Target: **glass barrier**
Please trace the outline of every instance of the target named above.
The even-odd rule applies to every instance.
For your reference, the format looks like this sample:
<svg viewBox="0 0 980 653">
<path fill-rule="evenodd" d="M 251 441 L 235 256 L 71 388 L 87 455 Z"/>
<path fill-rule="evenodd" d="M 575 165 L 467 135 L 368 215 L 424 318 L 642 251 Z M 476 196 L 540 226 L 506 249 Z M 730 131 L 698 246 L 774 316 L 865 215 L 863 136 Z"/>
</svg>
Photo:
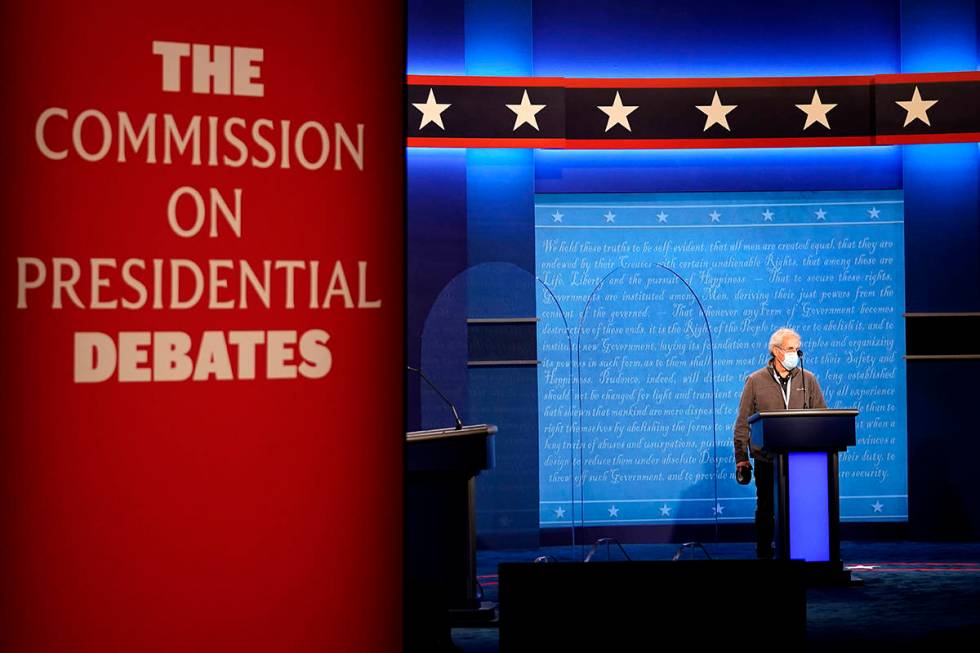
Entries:
<svg viewBox="0 0 980 653">
<path fill-rule="evenodd" d="M 567 501 L 570 497 L 540 496 L 539 474 L 566 473 L 567 448 L 550 448 L 569 436 L 569 398 L 571 391 L 570 340 L 561 308 L 548 288 L 527 271 L 512 264 L 499 262 L 474 266 L 457 275 L 441 292 L 426 319 L 421 339 L 421 363 L 423 371 L 458 407 L 462 420 L 468 424 L 490 423 L 496 426 L 494 468 L 480 473 L 476 485 L 477 539 L 485 546 L 510 548 L 538 547 L 544 505 L 560 511 L 560 504 L 545 504 L 540 501 Z M 435 391 L 423 386 L 421 392 L 422 427 L 427 429 L 452 425 L 452 412 Z M 554 327 L 558 336 L 553 353 L 560 364 L 539 366 L 540 330 Z M 539 418 L 539 402 L 555 401 L 564 412 L 552 425 L 547 417 Z M 543 306 L 540 321 L 536 310 L 538 302 Z"/>
<path fill-rule="evenodd" d="M 441 291 L 426 317 L 419 344 L 418 368 L 431 383 L 420 383 L 420 413 L 422 430 L 454 426 L 454 421 L 449 401 L 455 406 L 463 423 L 471 423 L 466 392 L 467 330 L 466 310 L 468 272 L 464 271 L 452 279 Z M 444 393 L 446 400 L 438 393 Z"/>
<path fill-rule="evenodd" d="M 580 513 L 577 509 L 575 488 L 580 476 L 580 468 L 577 464 L 577 447 L 581 440 L 577 420 L 577 393 L 575 385 L 575 367 L 573 347 L 574 325 L 552 287 L 539 278 L 536 313 L 539 319 L 537 327 L 539 427 L 539 528 L 566 534 L 557 538 L 545 538 L 550 544 L 569 546 L 568 559 L 576 559 L 576 529 Z"/>
<path fill-rule="evenodd" d="M 582 306 L 576 337 L 578 416 L 581 442 L 578 448 L 581 477 L 577 495 L 586 545 L 623 535 L 647 541 L 717 540 L 717 524 L 726 518 L 727 501 L 721 501 L 719 466 L 731 457 L 730 437 L 721 431 L 716 416 L 712 337 L 698 296 L 681 275 L 664 266 L 641 259 L 627 262 L 628 266 L 596 271 L 597 281 Z"/>
</svg>

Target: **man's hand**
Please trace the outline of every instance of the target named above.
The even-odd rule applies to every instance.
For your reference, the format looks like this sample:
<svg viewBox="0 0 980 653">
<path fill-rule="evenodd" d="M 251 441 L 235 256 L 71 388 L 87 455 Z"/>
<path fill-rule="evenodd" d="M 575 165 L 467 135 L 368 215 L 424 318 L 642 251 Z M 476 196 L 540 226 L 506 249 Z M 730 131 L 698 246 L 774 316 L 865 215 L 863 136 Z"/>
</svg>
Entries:
<svg viewBox="0 0 980 653">
<path fill-rule="evenodd" d="M 736 479 L 739 484 L 746 485 L 751 481 L 751 472 L 752 468 L 749 461 L 739 461 L 736 465 Z"/>
</svg>

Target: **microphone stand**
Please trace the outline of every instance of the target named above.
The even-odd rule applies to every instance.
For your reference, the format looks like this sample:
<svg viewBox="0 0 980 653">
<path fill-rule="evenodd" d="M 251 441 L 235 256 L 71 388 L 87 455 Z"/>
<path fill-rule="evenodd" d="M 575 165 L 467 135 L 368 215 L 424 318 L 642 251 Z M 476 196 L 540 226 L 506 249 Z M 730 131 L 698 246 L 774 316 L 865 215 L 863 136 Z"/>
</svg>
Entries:
<svg viewBox="0 0 980 653">
<path fill-rule="evenodd" d="M 455 420 L 455 430 L 460 430 L 463 428 L 463 424 L 453 403 L 436 387 L 419 368 L 414 368 L 410 366 L 406 366 L 408 370 L 419 374 L 422 379 L 441 397 L 443 401 L 447 403 L 451 409 Z"/>
<path fill-rule="evenodd" d="M 800 371 L 802 382 L 802 387 L 804 394 L 803 409 L 807 409 L 807 396 L 805 378 L 805 371 L 803 363 L 803 351 L 798 349 L 797 354 L 799 359 L 799 363 Z"/>
</svg>

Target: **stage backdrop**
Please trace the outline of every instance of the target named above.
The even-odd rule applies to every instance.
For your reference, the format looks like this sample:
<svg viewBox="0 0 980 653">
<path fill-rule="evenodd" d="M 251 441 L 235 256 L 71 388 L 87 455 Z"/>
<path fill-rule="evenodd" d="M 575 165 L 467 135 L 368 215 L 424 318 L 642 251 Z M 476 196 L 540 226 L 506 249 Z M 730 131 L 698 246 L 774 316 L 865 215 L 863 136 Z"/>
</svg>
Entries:
<svg viewBox="0 0 980 653">
<path fill-rule="evenodd" d="M 540 517 L 541 526 L 640 524 L 751 520 L 754 508 L 754 489 L 735 484 L 731 433 L 746 375 L 766 364 L 768 338 L 777 327 L 792 326 L 802 335 L 805 367 L 817 375 L 829 407 L 859 408 L 858 446 L 841 455 L 841 519 L 847 521 L 907 520 L 907 488 L 905 380 L 903 199 L 900 191 L 848 191 L 838 192 L 702 193 L 626 195 L 537 195 L 535 213 L 539 321 Z"/>
<path fill-rule="evenodd" d="M 7 651 L 394 651 L 400 646 L 402 436 L 402 8 L 400 2 L 51 2 L 5 3 L 0 15 L 0 123 L 4 142 L 0 182 L 0 310 L 4 379 L 0 410 L 0 649 Z"/>
</svg>

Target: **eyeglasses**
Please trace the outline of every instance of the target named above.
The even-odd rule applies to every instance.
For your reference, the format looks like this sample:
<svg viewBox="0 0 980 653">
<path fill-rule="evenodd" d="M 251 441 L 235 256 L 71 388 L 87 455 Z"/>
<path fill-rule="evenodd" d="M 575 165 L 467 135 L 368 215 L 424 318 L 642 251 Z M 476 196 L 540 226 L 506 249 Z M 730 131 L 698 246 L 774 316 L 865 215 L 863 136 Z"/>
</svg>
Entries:
<svg viewBox="0 0 980 653">
<path fill-rule="evenodd" d="M 778 346 L 776 347 L 785 353 L 793 353 L 798 351 L 800 347 L 790 347 L 786 348 L 776 345 Z"/>
</svg>

